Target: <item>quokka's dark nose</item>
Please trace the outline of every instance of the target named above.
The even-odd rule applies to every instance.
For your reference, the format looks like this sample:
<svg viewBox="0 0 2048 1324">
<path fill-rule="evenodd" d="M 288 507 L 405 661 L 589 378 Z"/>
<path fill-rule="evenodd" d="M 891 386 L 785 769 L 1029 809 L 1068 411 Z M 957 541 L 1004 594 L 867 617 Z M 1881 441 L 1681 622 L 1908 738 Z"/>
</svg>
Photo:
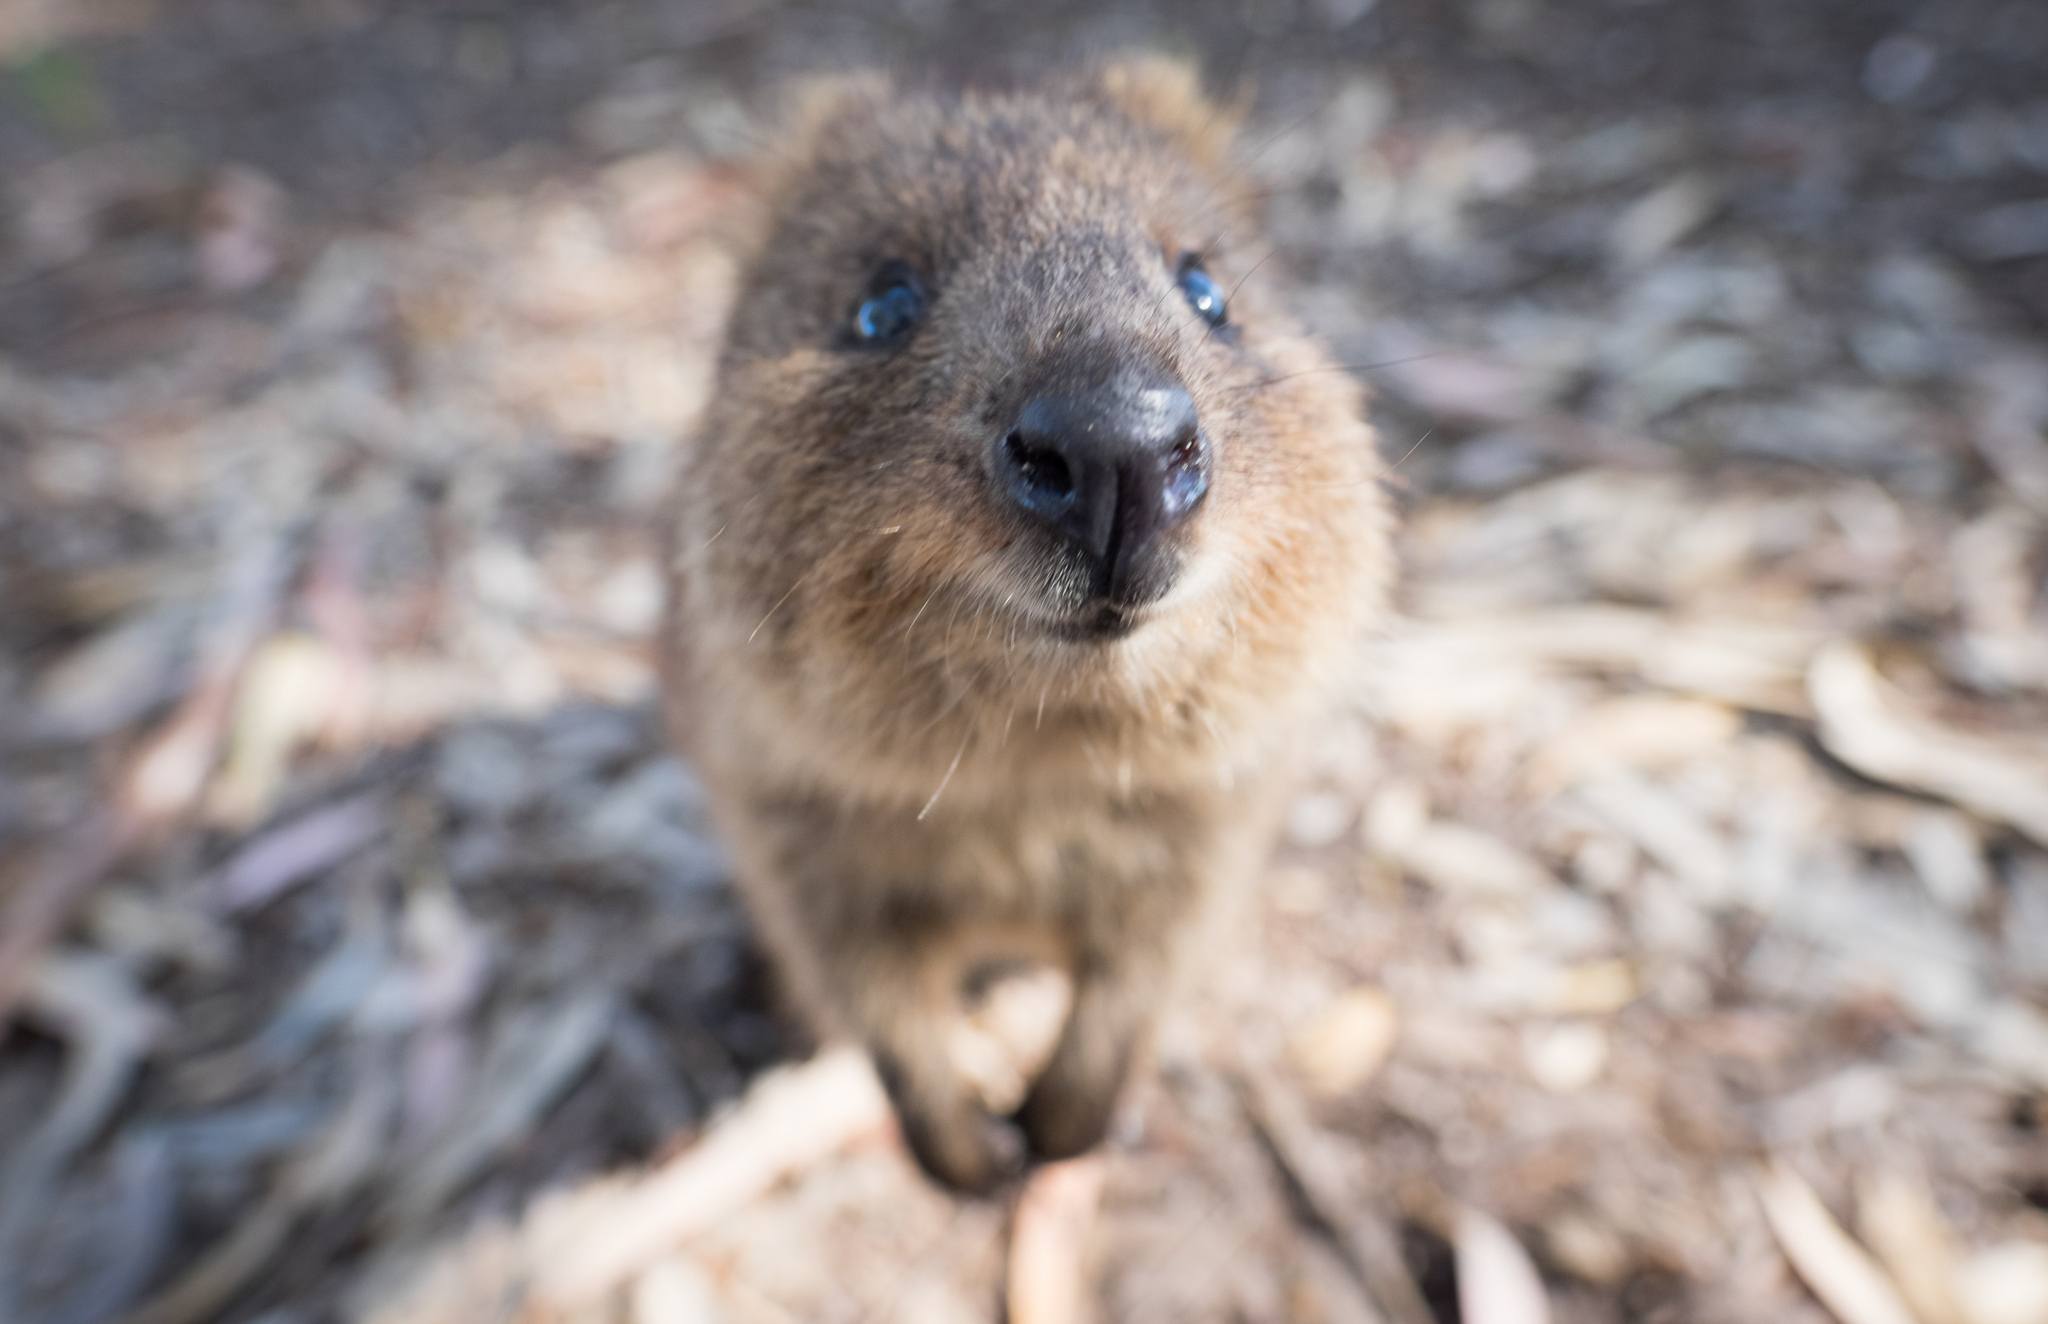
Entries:
<svg viewBox="0 0 2048 1324">
<path fill-rule="evenodd" d="M 997 441 L 994 470 L 1002 490 L 1015 505 L 1085 552 L 1094 566 L 1099 591 L 1112 602 L 1123 602 L 1155 595 L 1145 582 L 1160 536 L 1186 519 L 1200 504 L 1209 488 L 1210 456 L 1199 429 L 1195 403 L 1183 385 L 1163 378 L 1120 374 L 1099 385 L 1042 391 L 1025 401 L 1010 432 Z"/>
</svg>

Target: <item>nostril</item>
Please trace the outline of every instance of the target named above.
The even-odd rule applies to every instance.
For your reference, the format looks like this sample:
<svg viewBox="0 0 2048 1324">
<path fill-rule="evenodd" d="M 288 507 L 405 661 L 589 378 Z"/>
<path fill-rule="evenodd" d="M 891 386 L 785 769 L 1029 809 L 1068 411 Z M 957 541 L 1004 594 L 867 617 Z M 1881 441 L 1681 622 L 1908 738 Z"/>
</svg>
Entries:
<svg viewBox="0 0 2048 1324">
<path fill-rule="evenodd" d="M 1049 505 L 1062 504 L 1074 496 L 1073 474 L 1065 458 L 1055 450 L 1031 445 L 1020 432 L 1011 432 L 1006 440 L 1006 452 L 1017 479 L 1032 498 Z"/>
</svg>

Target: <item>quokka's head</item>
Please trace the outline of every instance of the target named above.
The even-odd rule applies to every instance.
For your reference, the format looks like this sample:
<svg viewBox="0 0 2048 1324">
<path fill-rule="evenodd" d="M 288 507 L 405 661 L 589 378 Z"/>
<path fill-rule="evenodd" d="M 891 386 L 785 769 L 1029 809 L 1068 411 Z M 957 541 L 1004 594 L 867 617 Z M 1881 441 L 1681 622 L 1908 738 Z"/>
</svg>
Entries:
<svg viewBox="0 0 2048 1324">
<path fill-rule="evenodd" d="M 908 93 L 865 80 L 827 84 L 809 99 L 770 178 L 762 222 L 730 322 L 716 401 L 700 441 L 692 482 L 716 490 L 734 529 L 724 568 L 746 582 L 745 607 L 775 612 L 770 630 L 798 629 L 828 602 L 880 638 L 924 615 L 974 622 L 1011 660 L 1073 666 L 1136 646 L 1161 623 L 1197 615 L 1214 628 L 1273 566 L 1277 549 L 1312 538 L 1339 506 L 1358 510 L 1375 471 L 1358 391 L 1283 314 L 1256 272 L 1269 256 L 1233 161 L 1234 114 L 1203 97 L 1193 73 L 1175 64 L 1141 60 L 1024 92 Z"/>
</svg>

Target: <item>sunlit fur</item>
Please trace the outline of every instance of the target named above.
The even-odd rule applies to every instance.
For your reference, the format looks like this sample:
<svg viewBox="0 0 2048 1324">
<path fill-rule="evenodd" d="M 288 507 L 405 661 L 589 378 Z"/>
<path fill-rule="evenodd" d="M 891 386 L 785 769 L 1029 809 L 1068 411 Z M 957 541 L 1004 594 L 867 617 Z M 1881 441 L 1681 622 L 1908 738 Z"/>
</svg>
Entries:
<svg viewBox="0 0 2048 1324">
<path fill-rule="evenodd" d="M 964 963 L 1017 947 L 1058 958 L 1074 972 L 1077 1002 L 1065 1037 L 1021 1116 L 1026 1139 L 1042 1155 L 1094 1144 L 1168 980 L 1178 942 L 1212 890 L 1256 873 L 1290 740 L 1356 678 L 1359 639 L 1381 612 L 1389 562 L 1378 464 L 1358 385 L 1289 319 L 1231 157 L 1231 121 L 1180 67 L 1144 60 L 1032 91 L 926 95 L 854 80 L 812 94 L 764 174 L 762 222 L 732 321 L 712 409 L 686 457 L 674 501 L 672 605 L 664 640 L 669 717 L 677 739 L 703 772 L 752 908 L 792 987 L 818 1017 L 875 1049 L 919 1157 L 940 1178 L 982 1188 L 1003 1175 L 1001 1133 L 951 1078 L 940 1048 Z M 1061 356 L 1118 356 L 1164 367 L 1187 383 L 1215 460 L 1207 503 L 1171 535 L 1172 587 L 1119 639 L 1076 641 L 1069 626 L 1088 591 L 1072 552 L 1005 503 L 985 469 L 992 439 L 1002 437 L 1040 366 Z M 914 266 L 931 292 L 926 318 L 900 345 L 880 351 L 847 335 L 851 314 L 875 267 L 894 259 Z M 1231 296 L 1229 327 L 1211 329 L 1176 289 L 1176 262 L 1196 252 Z"/>
</svg>

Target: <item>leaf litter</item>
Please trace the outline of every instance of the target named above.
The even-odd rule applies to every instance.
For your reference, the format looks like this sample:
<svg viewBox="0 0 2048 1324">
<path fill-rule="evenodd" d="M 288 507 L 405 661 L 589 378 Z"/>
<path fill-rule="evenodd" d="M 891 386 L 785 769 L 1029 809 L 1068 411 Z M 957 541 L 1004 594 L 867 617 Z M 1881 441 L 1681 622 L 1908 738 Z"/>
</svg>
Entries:
<svg viewBox="0 0 2048 1324">
<path fill-rule="evenodd" d="M 1258 21 L 1199 5 L 1174 23 L 1221 70 L 1259 73 L 1250 164 L 1307 317 L 1373 387 L 1403 510 L 1401 609 L 1346 720 L 1297 753 L 1304 790 L 1252 927 L 1202 971 L 1110 1151 L 993 1207 L 958 1207 L 919 1183 L 857 1060 L 814 1057 L 775 1013 L 693 778 L 662 751 L 651 692 L 660 476 L 703 405 L 741 205 L 735 157 L 775 70 L 834 62 L 1057 61 L 1150 11 L 1003 17 L 940 2 L 914 24 L 630 2 L 596 20 L 517 11 L 275 16 L 274 44 L 224 50 L 231 0 L 82 20 L 44 4 L 0 28 L 41 89 L 0 125 L 11 224 L 0 241 L 0 586 L 17 606 L 0 627 L 0 1317 L 62 1321 L 907 1320 L 1164 1320 L 2041 1324 L 2048 1301 L 2048 449 L 2039 84 L 2048 31 L 1999 3 L 1581 8 L 1313 5 Z M 998 1093 L 1018 1074 L 986 1024 L 960 1038 Z"/>
</svg>

